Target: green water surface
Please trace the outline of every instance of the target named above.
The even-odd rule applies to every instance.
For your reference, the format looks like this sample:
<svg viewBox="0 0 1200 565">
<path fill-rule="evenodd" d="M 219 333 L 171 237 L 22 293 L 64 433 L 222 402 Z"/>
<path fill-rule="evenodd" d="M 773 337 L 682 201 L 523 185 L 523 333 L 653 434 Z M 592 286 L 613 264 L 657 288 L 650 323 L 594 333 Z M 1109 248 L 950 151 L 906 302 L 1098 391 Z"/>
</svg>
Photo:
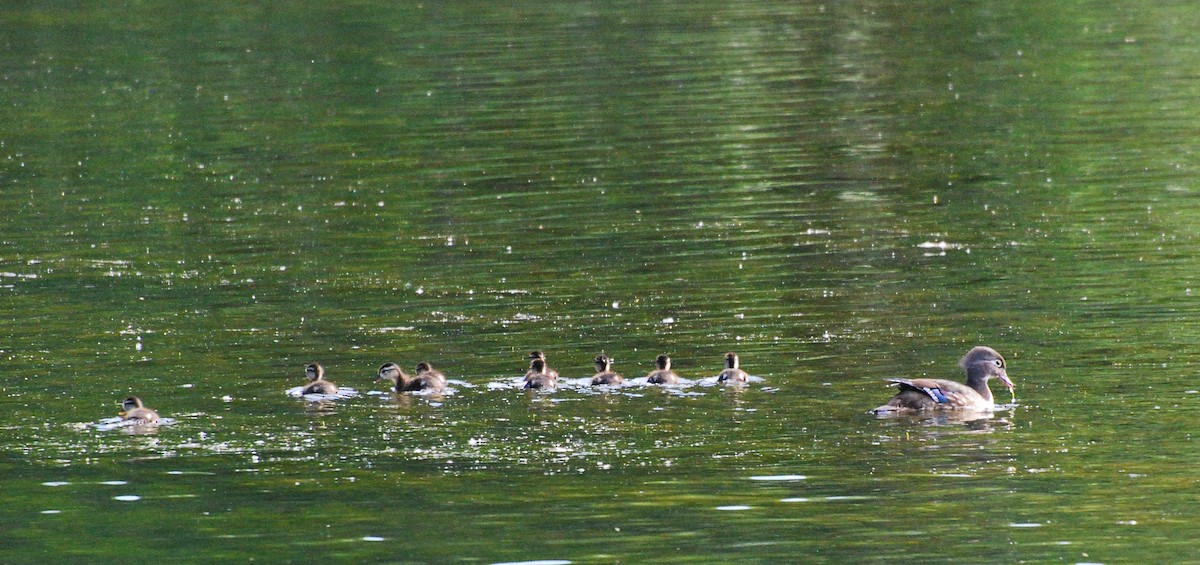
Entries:
<svg viewBox="0 0 1200 565">
<path fill-rule="evenodd" d="M 398 3 L 370 1 L 342 3 L 21 2 L 0 9 L 0 465 L 0 562 L 60 561 L 502 563 L 1200 562 L 1200 483 L 1197 477 L 1200 244 L 1200 42 L 1197 7 L 1177 2 L 634 2 Z M 932 416 L 880 420 L 866 413 L 889 398 L 885 377 L 961 378 L 955 361 L 974 344 L 989 344 L 1006 355 L 1017 399 L 986 419 Z M 565 378 L 589 377 L 594 355 L 607 352 L 628 377 L 643 376 L 663 352 L 691 379 L 716 375 L 728 350 L 762 381 L 743 389 L 709 386 L 530 393 L 509 386 L 540 348 Z M 410 367 L 426 359 L 458 382 L 447 396 L 391 395 L 371 379 L 385 360 Z M 138 394 L 173 423 L 140 431 L 97 427 L 127 394 Z M 313 360 L 358 396 L 326 403 L 287 396 Z"/>
</svg>

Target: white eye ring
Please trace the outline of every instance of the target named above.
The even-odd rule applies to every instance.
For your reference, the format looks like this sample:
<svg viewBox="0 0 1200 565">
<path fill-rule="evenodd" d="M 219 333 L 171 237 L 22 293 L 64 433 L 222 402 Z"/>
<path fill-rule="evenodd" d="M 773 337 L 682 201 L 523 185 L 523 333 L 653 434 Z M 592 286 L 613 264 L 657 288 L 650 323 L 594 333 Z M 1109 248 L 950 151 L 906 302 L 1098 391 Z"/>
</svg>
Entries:
<svg viewBox="0 0 1200 565">
<path fill-rule="evenodd" d="M 993 361 L 997 367 L 1003 367 L 1003 361 L 999 359 L 997 359 Z"/>
</svg>

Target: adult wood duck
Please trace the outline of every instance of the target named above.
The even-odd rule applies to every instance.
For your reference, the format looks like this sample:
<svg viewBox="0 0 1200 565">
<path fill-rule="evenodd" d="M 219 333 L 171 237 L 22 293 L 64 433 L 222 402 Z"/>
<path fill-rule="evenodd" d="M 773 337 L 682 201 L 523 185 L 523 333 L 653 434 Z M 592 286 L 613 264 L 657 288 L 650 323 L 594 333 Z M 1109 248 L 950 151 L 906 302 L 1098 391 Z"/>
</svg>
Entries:
<svg viewBox="0 0 1200 565">
<path fill-rule="evenodd" d="M 557 374 L 548 372 L 544 359 L 538 358 L 532 358 L 530 370 L 525 374 L 524 388 L 529 389 L 546 389 L 555 388 L 557 384 Z"/>
<path fill-rule="evenodd" d="M 305 376 L 310 382 L 302 389 L 301 394 L 326 394 L 333 395 L 338 393 L 338 387 L 333 383 L 324 379 L 325 371 L 323 367 L 318 363 L 311 363 L 305 367 Z"/>
<path fill-rule="evenodd" d="M 718 381 L 722 382 L 738 384 L 739 383 L 743 384 L 748 382 L 749 375 L 743 370 L 739 369 L 739 358 L 737 354 L 732 352 L 727 352 L 724 357 L 725 361 L 725 368 L 718 376 Z"/>
<path fill-rule="evenodd" d="M 126 421 L 133 421 L 139 424 L 149 424 L 158 423 L 160 419 L 159 415 L 153 410 L 145 406 L 140 398 L 136 396 L 130 396 L 122 401 L 122 410 L 119 415 Z"/>
<path fill-rule="evenodd" d="M 873 410 L 875 414 L 930 410 L 961 410 L 990 411 L 995 407 L 995 401 L 987 383 L 990 378 L 998 378 L 1010 391 L 1014 386 L 1006 372 L 1006 363 L 1000 354 L 990 347 L 978 346 L 971 349 L 958 363 L 965 370 L 967 377 L 966 384 L 940 379 L 886 379 L 899 387 L 899 391 L 888 403 Z"/>
<path fill-rule="evenodd" d="M 656 361 L 657 369 L 647 375 L 647 382 L 651 384 L 679 384 L 680 378 L 675 372 L 671 370 L 671 358 L 664 354 L 657 356 Z"/>
<path fill-rule="evenodd" d="M 619 374 L 612 371 L 612 359 L 605 355 L 598 355 L 595 359 L 595 365 L 597 372 L 593 377 L 591 381 L 591 386 L 606 385 L 619 385 L 623 383 L 623 377 Z"/>
</svg>

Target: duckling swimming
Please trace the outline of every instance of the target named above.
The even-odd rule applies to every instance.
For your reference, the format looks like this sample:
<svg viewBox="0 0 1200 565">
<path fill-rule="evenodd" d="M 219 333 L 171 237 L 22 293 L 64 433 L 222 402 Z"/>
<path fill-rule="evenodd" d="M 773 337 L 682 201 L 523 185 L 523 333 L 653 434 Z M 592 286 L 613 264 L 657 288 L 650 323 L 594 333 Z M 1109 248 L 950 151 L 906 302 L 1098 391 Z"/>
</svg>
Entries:
<svg viewBox="0 0 1200 565">
<path fill-rule="evenodd" d="M 138 424 L 154 424 L 159 423 L 160 419 L 159 415 L 153 410 L 145 406 L 140 398 L 135 396 L 130 396 L 122 402 L 122 410 L 119 415 L 126 421 L 132 421 Z"/>
<path fill-rule="evenodd" d="M 647 375 L 647 383 L 654 384 L 679 384 L 681 379 L 675 372 L 671 370 L 671 360 L 669 356 L 663 354 L 656 357 L 656 362 L 657 370 L 653 371 Z"/>
<path fill-rule="evenodd" d="M 310 382 L 301 390 L 301 394 L 323 394 L 334 395 L 338 394 L 338 387 L 333 383 L 324 379 L 325 371 L 323 367 L 318 363 L 311 363 L 305 367 L 305 376 Z"/>
<path fill-rule="evenodd" d="M 718 376 L 718 381 L 726 383 L 741 384 L 747 383 L 749 379 L 749 375 L 743 370 L 739 369 L 739 358 L 737 354 L 732 352 L 727 352 L 724 357 L 726 367 Z"/>
<path fill-rule="evenodd" d="M 560 374 L 549 366 L 545 354 L 539 350 L 535 350 L 530 353 L 529 358 L 530 360 L 541 359 L 545 367 L 545 373 L 553 376 L 557 380 Z"/>
<path fill-rule="evenodd" d="M 394 384 L 393 388 L 396 392 L 429 390 L 434 391 L 440 391 L 446 387 L 446 380 L 444 375 L 435 369 L 427 362 L 418 363 L 416 367 L 416 376 L 411 377 L 403 372 L 397 364 L 389 362 L 379 368 L 376 381 L 390 380 Z"/>
<path fill-rule="evenodd" d="M 421 362 L 416 365 L 416 376 L 412 378 L 406 386 L 406 390 L 441 390 L 445 388 L 447 383 L 444 374 L 434 368 L 427 362 Z"/>
<path fill-rule="evenodd" d="M 595 359 L 595 364 L 597 372 L 593 377 L 590 384 L 593 386 L 602 385 L 619 385 L 623 383 L 623 377 L 619 374 L 612 371 L 612 361 L 607 355 L 598 355 Z"/>
<path fill-rule="evenodd" d="M 540 358 L 534 357 L 531 363 L 530 369 L 525 376 L 524 388 L 529 389 L 548 389 L 557 387 L 557 373 L 552 373 L 548 372 L 544 359 Z"/>
</svg>

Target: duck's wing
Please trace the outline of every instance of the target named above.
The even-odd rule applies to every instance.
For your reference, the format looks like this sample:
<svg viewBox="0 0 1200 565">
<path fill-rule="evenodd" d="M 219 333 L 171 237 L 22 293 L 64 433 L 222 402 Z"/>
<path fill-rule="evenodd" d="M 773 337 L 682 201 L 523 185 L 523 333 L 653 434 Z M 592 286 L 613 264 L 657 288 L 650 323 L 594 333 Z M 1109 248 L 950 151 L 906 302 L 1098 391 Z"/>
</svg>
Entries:
<svg viewBox="0 0 1200 565">
<path fill-rule="evenodd" d="M 984 398 L 975 390 L 962 383 L 940 379 L 904 379 L 895 378 L 886 380 L 897 385 L 900 389 L 899 396 L 906 391 L 913 391 L 921 393 L 927 396 L 939 405 L 947 407 L 968 407 L 977 406 L 984 402 Z"/>
</svg>

